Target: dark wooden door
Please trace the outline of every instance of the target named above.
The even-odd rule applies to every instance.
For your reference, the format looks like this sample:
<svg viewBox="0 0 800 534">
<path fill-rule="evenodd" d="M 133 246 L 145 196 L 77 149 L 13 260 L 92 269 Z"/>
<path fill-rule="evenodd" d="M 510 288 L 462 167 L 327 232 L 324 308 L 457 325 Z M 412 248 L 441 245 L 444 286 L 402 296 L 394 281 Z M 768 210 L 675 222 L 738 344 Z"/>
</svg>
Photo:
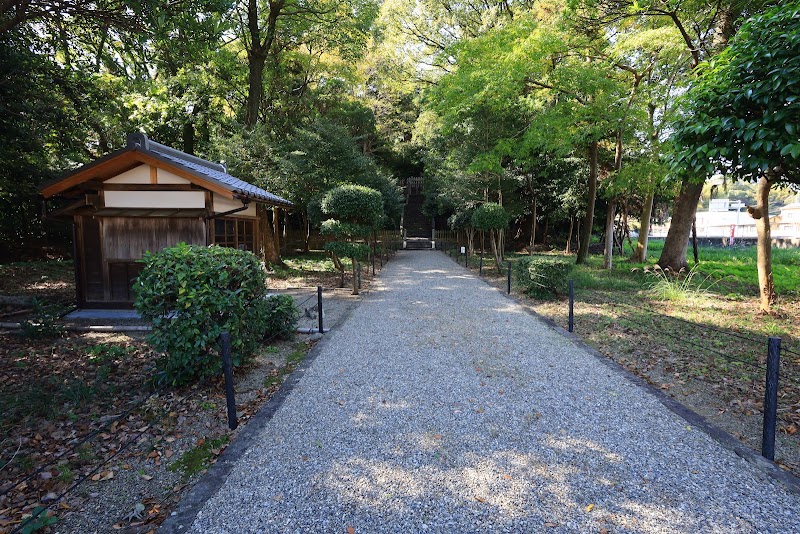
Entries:
<svg viewBox="0 0 800 534">
<path fill-rule="evenodd" d="M 133 303 L 135 296 L 133 288 L 137 278 L 143 267 L 143 263 L 135 262 L 114 261 L 108 264 L 110 300 L 116 303 Z"/>
<path fill-rule="evenodd" d="M 77 237 L 79 241 L 78 282 L 80 286 L 78 291 L 79 299 L 79 305 L 86 306 L 93 302 L 101 302 L 105 300 L 104 281 L 104 267 L 101 240 L 100 224 L 97 219 L 87 216 L 82 216 L 77 219 L 78 227 Z"/>
</svg>

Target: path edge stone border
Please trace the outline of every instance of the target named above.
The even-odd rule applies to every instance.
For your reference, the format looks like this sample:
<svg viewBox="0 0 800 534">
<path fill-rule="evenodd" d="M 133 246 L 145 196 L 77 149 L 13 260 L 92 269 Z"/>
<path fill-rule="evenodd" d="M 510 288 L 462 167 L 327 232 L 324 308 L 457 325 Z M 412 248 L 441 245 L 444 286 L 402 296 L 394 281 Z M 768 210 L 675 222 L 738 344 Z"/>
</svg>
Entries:
<svg viewBox="0 0 800 534">
<path fill-rule="evenodd" d="M 454 263 L 506 298 L 517 304 L 526 312 L 597 359 L 607 367 L 619 373 L 632 383 L 653 396 L 663 405 L 695 428 L 705 433 L 724 448 L 729 450 L 756 468 L 760 473 L 777 481 L 789 491 L 800 495 L 800 477 L 782 469 L 778 465 L 764 457 L 721 428 L 710 422 L 701 415 L 687 407 L 609 357 L 589 345 L 578 335 L 565 329 L 550 319 L 529 308 L 525 301 L 514 295 L 510 295 L 504 290 L 490 283 L 488 279 L 474 274 L 458 262 Z"/>
<path fill-rule="evenodd" d="M 329 337 L 325 336 L 312 348 L 298 367 L 288 376 L 279 389 L 256 414 L 247 423 L 239 434 L 208 470 L 181 499 L 177 506 L 157 530 L 159 534 L 175 534 L 188 532 L 205 503 L 213 497 L 222 486 L 238 461 L 256 441 L 258 436 L 300 381 L 328 342 Z M 341 324 L 347 320 L 361 301 L 352 301 L 345 309 L 337 323 Z"/>
</svg>

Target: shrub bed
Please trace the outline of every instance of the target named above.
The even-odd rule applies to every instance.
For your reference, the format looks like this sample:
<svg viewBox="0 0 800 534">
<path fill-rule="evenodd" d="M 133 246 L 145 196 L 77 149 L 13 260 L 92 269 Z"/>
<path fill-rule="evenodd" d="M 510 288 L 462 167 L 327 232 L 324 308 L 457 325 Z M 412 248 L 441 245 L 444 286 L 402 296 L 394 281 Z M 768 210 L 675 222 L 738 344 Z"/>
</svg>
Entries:
<svg viewBox="0 0 800 534">
<path fill-rule="evenodd" d="M 520 259 L 515 265 L 516 277 L 518 283 L 528 295 L 536 298 L 545 299 L 555 298 L 566 293 L 568 284 L 568 278 L 573 266 L 571 261 L 562 258 L 543 256 L 528 256 Z"/>
<path fill-rule="evenodd" d="M 266 303 L 267 311 L 265 319 L 265 338 L 272 339 L 290 340 L 294 338 L 300 313 L 294 304 L 294 300 L 291 296 L 285 295 L 273 295 L 267 298 Z"/>
<path fill-rule="evenodd" d="M 136 296 L 135 307 L 145 320 L 151 322 L 153 328 L 148 340 L 152 347 L 165 355 L 158 361 L 159 379 L 175 385 L 186 384 L 219 373 L 221 368 L 219 336 L 222 331 L 230 332 L 233 364 L 238 366 L 249 362 L 259 342 L 265 336 L 270 307 L 266 294 L 266 273 L 259 259 L 252 253 L 224 247 L 189 246 L 183 243 L 156 253 L 147 253 L 142 260 L 144 267 L 135 286 Z"/>
</svg>

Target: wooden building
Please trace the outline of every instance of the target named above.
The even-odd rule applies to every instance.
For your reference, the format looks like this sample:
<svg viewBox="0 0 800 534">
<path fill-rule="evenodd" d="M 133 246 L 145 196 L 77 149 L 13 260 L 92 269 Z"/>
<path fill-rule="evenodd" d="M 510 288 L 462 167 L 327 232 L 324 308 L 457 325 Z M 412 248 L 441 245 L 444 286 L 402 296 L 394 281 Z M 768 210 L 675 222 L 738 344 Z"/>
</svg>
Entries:
<svg viewBox="0 0 800 534">
<path fill-rule="evenodd" d="M 142 134 L 130 134 L 125 147 L 40 187 L 45 198 L 61 195 L 73 198 L 75 202 L 49 215 L 72 218 L 73 223 L 77 297 L 79 307 L 131 307 L 133 299 L 132 285 L 141 269 L 140 259 L 146 251 L 156 251 L 183 242 L 202 245 L 218 244 L 261 253 L 257 204 L 273 207 L 292 208 L 292 203 L 253 185 L 229 175 L 224 165 L 211 162 L 152 141 Z"/>
</svg>

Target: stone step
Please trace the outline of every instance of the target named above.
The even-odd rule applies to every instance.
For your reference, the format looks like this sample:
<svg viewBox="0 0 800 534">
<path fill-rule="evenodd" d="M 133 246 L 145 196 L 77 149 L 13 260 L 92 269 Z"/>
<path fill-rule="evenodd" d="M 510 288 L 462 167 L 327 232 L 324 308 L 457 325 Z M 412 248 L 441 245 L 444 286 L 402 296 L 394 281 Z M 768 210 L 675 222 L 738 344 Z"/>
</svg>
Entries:
<svg viewBox="0 0 800 534">
<path fill-rule="evenodd" d="M 420 238 L 407 238 L 405 241 L 405 250 L 432 250 L 432 243 L 430 239 Z"/>
</svg>

